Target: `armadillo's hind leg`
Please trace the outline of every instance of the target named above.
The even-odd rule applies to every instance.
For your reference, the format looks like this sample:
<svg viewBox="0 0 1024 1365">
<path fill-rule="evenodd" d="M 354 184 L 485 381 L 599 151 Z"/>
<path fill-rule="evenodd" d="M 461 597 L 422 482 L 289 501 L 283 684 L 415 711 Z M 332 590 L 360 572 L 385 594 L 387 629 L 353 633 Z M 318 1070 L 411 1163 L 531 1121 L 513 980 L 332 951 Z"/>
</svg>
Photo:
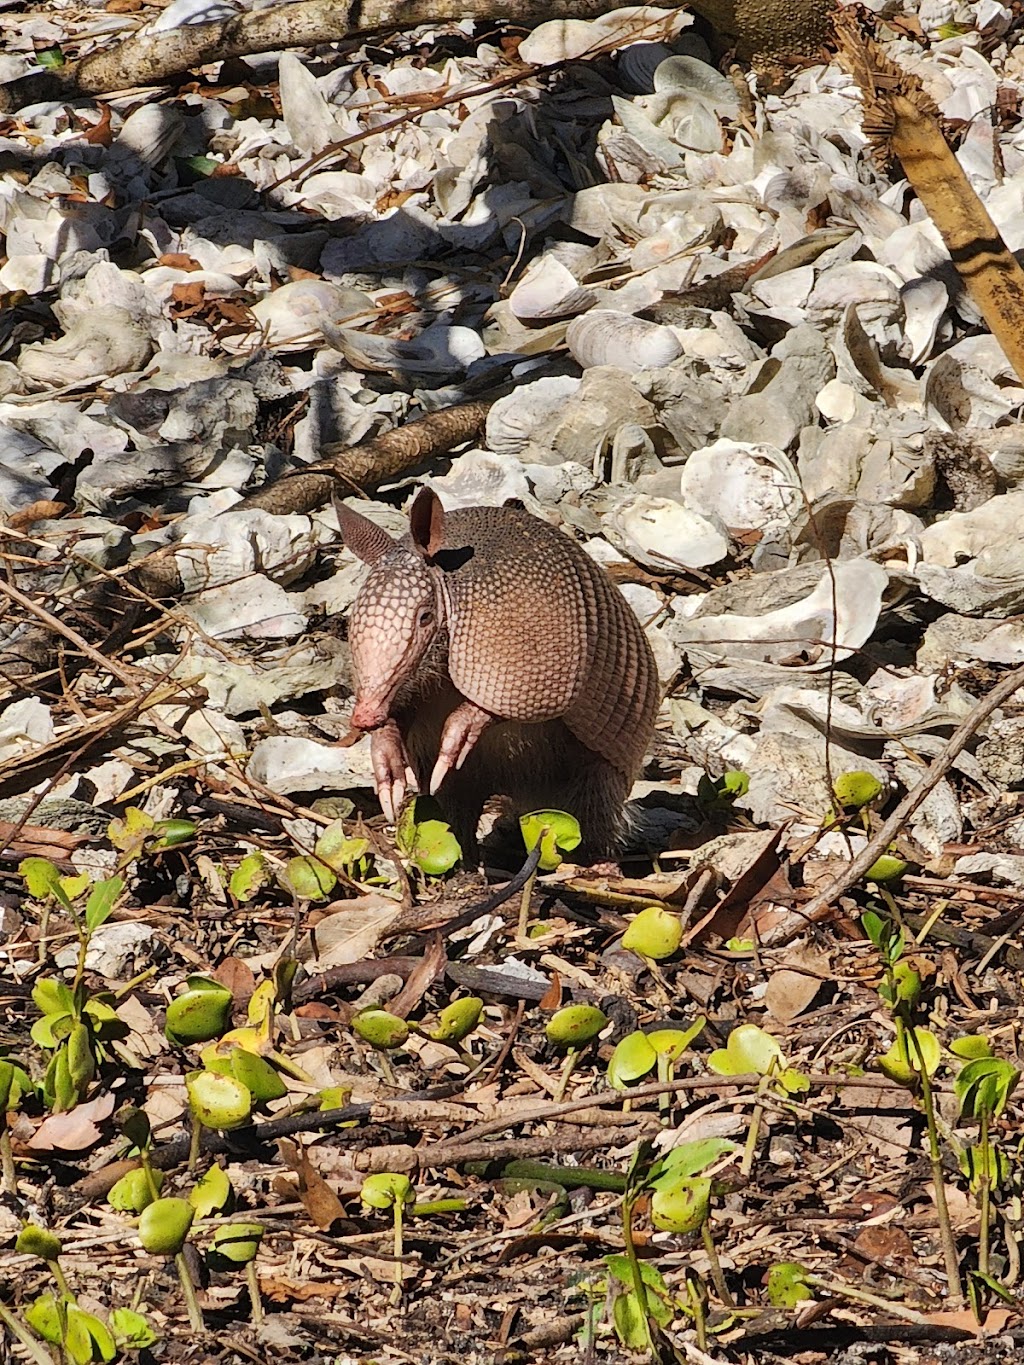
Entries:
<svg viewBox="0 0 1024 1365">
<path fill-rule="evenodd" d="M 434 796 L 450 771 L 460 769 L 483 732 L 496 718 L 471 701 L 464 701 L 451 712 L 447 718 L 441 737 L 439 753 L 431 775 L 429 790 Z"/>
<path fill-rule="evenodd" d="M 405 796 L 407 788 L 415 789 L 417 784 L 400 730 L 395 720 L 391 719 L 371 734 L 371 760 L 377 792 L 383 812 L 389 822 L 394 823 Z"/>
<path fill-rule="evenodd" d="M 579 848 L 570 855 L 573 861 L 585 863 L 616 857 L 620 850 L 626 826 L 624 806 L 632 784 L 628 776 L 603 759 L 594 756 L 594 761 L 583 766 L 574 773 L 563 797 L 564 808 L 576 817 L 580 825 L 582 838 Z"/>
</svg>

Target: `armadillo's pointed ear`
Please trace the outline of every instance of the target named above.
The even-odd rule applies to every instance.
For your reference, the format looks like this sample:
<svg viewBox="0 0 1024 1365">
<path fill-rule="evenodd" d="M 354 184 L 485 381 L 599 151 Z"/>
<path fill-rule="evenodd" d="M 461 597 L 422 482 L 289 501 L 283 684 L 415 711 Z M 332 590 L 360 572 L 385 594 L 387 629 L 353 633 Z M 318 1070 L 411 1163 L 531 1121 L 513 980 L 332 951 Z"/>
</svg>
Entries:
<svg viewBox="0 0 1024 1365">
<path fill-rule="evenodd" d="M 414 546 L 423 557 L 428 560 L 434 557 L 444 544 L 445 522 L 444 510 L 435 492 L 429 488 L 423 488 L 417 495 L 410 510 L 410 531 Z"/>
<path fill-rule="evenodd" d="M 385 530 L 339 500 L 336 495 L 331 495 L 343 543 L 362 561 L 372 565 L 393 548 L 396 542 Z"/>
</svg>

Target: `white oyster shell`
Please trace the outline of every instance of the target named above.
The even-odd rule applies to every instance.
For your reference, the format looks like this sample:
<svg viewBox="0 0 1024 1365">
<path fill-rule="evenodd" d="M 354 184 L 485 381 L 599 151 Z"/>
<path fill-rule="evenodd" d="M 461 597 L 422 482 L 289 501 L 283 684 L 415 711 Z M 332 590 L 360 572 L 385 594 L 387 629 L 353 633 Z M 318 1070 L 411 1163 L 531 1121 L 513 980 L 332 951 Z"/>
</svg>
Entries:
<svg viewBox="0 0 1024 1365">
<path fill-rule="evenodd" d="M 543 323 L 580 314 L 595 304 L 597 296 L 593 291 L 579 285 L 573 275 L 558 259 L 548 253 L 527 270 L 509 297 L 509 305 L 514 316 L 525 323 L 539 322 Z"/>
<path fill-rule="evenodd" d="M 594 309 L 569 323 L 565 339 L 572 357 L 585 369 L 603 365 L 613 366 L 631 373 L 668 366 L 683 354 L 682 344 L 670 328 L 609 309 Z"/>
<path fill-rule="evenodd" d="M 834 562 L 807 596 L 783 608 L 756 616 L 732 614 L 684 617 L 690 599 L 677 600 L 674 638 L 679 644 L 698 643 L 704 652 L 725 659 L 744 659 L 783 665 L 798 671 L 822 669 L 849 656 L 869 640 L 877 623 L 888 576 L 882 567 L 866 559 Z"/>
<path fill-rule="evenodd" d="M 632 557 L 649 568 L 660 570 L 676 568 L 705 568 L 722 560 L 729 551 L 729 540 L 716 525 L 698 513 L 671 500 L 640 495 L 611 515 L 610 524 L 619 534 L 624 547 Z"/>
<path fill-rule="evenodd" d="M 53 385 L 75 384 L 143 369 L 154 349 L 149 330 L 122 308 L 101 309 L 70 319 L 65 334 L 57 339 L 24 347 L 18 361 L 20 372 L 33 379 Z"/>
<path fill-rule="evenodd" d="M 788 524 L 803 505 L 797 470 L 783 452 L 770 445 L 720 440 L 691 454 L 681 474 L 680 491 L 687 505 L 735 530 L 764 530 L 774 524 Z"/>
<path fill-rule="evenodd" d="M 376 310 L 372 300 L 360 291 L 341 287 L 322 280 L 301 280 L 286 284 L 261 299 L 251 309 L 255 330 L 245 336 L 227 337 L 223 343 L 226 350 L 236 354 L 261 349 L 288 351 L 305 350 L 325 343 L 325 328 L 338 328 L 350 323 L 363 323 L 375 316 Z"/>
</svg>

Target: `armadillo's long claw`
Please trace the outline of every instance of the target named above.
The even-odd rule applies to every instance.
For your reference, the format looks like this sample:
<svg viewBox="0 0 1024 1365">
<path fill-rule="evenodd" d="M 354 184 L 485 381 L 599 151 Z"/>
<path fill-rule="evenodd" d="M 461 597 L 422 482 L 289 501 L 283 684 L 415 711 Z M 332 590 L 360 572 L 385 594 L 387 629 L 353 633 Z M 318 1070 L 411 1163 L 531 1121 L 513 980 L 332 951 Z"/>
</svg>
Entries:
<svg viewBox="0 0 1024 1365">
<path fill-rule="evenodd" d="M 459 706 L 448 716 L 442 735 L 439 754 L 430 778 L 430 794 L 435 796 L 450 770 L 461 768 L 483 732 L 494 719 L 493 715 L 467 700 Z"/>
<path fill-rule="evenodd" d="M 371 760 L 378 797 L 385 816 L 390 823 L 394 823 L 406 794 L 407 786 L 414 787 L 415 781 L 398 724 L 391 719 L 371 734 Z"/>
</svg>

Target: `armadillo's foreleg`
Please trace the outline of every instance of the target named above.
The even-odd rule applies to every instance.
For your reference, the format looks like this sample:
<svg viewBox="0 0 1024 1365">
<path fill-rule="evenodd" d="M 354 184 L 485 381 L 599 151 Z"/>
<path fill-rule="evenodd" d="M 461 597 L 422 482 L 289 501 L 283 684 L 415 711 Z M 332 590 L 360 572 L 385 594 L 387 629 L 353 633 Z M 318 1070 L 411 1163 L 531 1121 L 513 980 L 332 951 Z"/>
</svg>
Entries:
<svg viewBox="0 0 1024 1365">
<path fill-rule="evenodd" d="M 483 732 L 496 719 L 493 715 L 469 701 L 464 701 L 448 715 L 441 737 L 438 757 L 432 772 L 429 788 L 431 795 L 435 795 L 449 772 L 462 766 Z"/>
<path fill-rule="evenodd" d="M 371 733 L 371 760 L 378 797 L 383 811 L 388 821 L 394 823 L 408 788 L 415 789 L 417 784 L 397 721 L 390 719 Z"/>
</svg>

